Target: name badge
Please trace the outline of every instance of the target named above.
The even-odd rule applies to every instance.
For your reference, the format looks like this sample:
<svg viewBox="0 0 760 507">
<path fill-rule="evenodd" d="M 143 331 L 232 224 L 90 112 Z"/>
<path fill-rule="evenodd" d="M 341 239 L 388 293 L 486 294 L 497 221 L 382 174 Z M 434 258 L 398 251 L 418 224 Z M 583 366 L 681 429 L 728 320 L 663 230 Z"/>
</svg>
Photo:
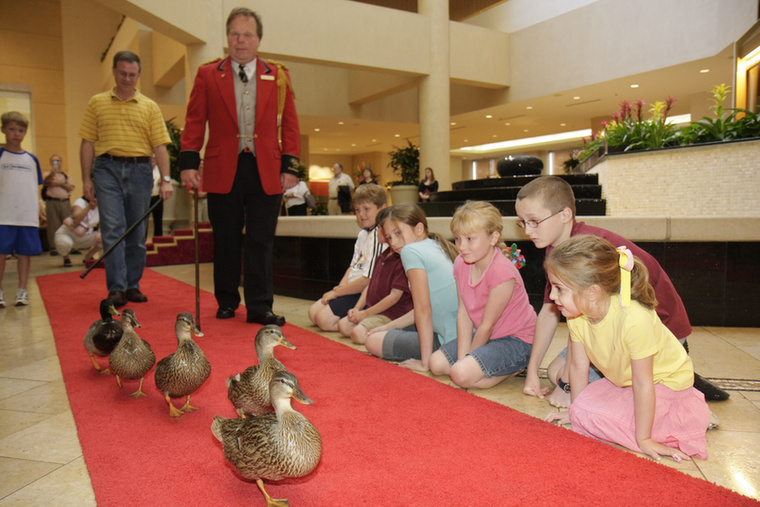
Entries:
<svg viewBox="0 0 760 507">
<path fill-rule="evenodd" d="M 261 80 L 275 80 L 275 77 L 270 75 L 261 75 Z"/>
</svg>

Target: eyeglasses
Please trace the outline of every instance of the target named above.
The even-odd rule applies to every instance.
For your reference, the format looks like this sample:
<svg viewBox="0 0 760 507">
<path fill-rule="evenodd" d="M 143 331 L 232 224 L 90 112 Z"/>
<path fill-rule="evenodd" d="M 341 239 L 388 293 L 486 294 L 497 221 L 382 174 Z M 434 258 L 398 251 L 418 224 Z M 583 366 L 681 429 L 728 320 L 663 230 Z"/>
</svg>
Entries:
<svg viewBox="0 0 760 507">
<path fill-rule="evenodd" d="M 564 210 L 559 210 L 561 211 L 556 212 L 548 217 L 538 221 L 532 220 L 527 221 L 520 219 L 516 222 L 519 227 L 523 229 L 527 228 L 531 228 L 533 229 L 537 228 L 540 224 L 558 214 Z"/>
<path fill-rule="evenodd" d="M 232 39 L 236 39 L 241 38 L 246 41 L 250 41 L 256 37 L 256 34 L 249 32 L 244 33 L 230 32 L 229 34 L 228 32 L 228 37 Z"/>
</svg>

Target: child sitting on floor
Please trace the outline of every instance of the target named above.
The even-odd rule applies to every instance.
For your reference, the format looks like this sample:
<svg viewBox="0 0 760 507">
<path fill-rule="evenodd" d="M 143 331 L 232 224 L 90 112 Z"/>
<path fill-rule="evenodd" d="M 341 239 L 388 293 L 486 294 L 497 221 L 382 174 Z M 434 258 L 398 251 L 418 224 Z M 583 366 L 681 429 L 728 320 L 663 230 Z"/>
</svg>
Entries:
<svg viewBox="0 0 760 507">
<path fill-rule="evenodd" d="M 402 362 L 401 366 L 418 371 L 428 371 L 431 354 L 443 344 L 456 339 L 456 320 L 457 306 L 456 285 L 453 275 L 453 260 L 457 254 L 455 247 L 439 234 L 429 232 L 426 217 L 421 208 L 415 204 L 402 203 L 391 207 L 383 223 L 383 230 L 391 248 L 400 251 L 401 260 L 408 279 L 414 307 L 412 311 L 385 325 L 371 331 L 365 344 L 368 352 L 379 357 Z M 372 187 L 375 185 L 364 185 L 361 187 Z"/>
<path fill-rule="evenodd" d="M 469 201 L 457 209 L 451 221 L 451 228 L 459 254 L 454 263 L 454 273 L 458 293 L 457 340 L 444 344 L 431 356 L 430 371 L 437 375 L 450 375 L 452 381 L 462 388 L 489 388 L 523 370 L 529 361 L 537 313 L 531 305 L 521 276 L 514 264 L 506 255 L 506 247 L 501 238 L 503 223 L 501 213 L 489 202 Z"/>
<path fill-rule="evenodd" d="M 349 310 L 355 307 L 364 288 L 368 286 L 377 257 L 387 246 L 379 241 L 377 235 L 376 217 L 379 211 L 387 206 L 387 195 L 385 189 L 378 185 L 362 185 L 354 194 L 353 201 L 356 218 L 360 229 L 355 245 L 352 261 L 338 285 L 323 295 L 321 299 L 312 304 L 308 312 L 309 320 L 324 331 L 338 331 L 338 321 L 347 315 Z"/>
<path fill-rule="evenodd" d="M 343 336 L 350 337 L 355 343 L 365 344 L 368 332 L 377 327 L 384 325 L 412 310 L 412 300 L 407 277 L 404 271 L 398 251 L 387 247 L 378 257 L 375 263 L 375 269 L 367 287 L 363 291 L 355 307 L 350 310 L 347 315 L 339 321 L 338 327 Z M 382 230 L 382 225 L 388 213 L 389 208 L 384 208 L 377 213 L 378 240 L 387 245 L 387 241 Z"/>
<path fill-rule="evenodd" d="M 570 337 L 570 369 L 571 401 L 569 412 L 551 413 L 544 420 L 566 422 L 568 414 L 574 431 L 643 453 L 658 461 L 661 455 L 671 456 L 677 461 L 694 456 L 706 458 L 706 433 L 710 418 L 710 412 L 702 393 L 692 387 L 694 375 L 692 361 L 671 331 L 663 324 L 654 309 L 657 304 L 653 287 L 649 284 L 646 266 L 625 246 L 616 248 L 606 240 L 593 235 L 578 235 L 554 248 L 544 264 L 551 287 L 550 297 L 567 320 Z M 598 368 L 605 378 L 589 383 L 590 361 Z"/>
</svg>

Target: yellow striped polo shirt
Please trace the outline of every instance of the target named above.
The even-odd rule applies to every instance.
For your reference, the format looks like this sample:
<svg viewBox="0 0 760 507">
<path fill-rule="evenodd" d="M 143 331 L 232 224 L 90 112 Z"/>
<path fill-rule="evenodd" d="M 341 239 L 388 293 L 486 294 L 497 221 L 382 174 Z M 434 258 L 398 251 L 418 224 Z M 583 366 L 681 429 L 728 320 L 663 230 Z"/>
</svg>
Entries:
<svg viewBox="0 0 760 507">
<path fill-rule="evenodd" d="M 113 90 L 94 95 L 90 100 L 79 133 L 81 138 L 95 143 L 95 157 L 108 153 L 115 156 L 152 156 L 153 147 L 171 142 L 160 108 L 154 101 L 137 91 L 132 98 L 124 101 L 114 94 Z"/>
</svg>

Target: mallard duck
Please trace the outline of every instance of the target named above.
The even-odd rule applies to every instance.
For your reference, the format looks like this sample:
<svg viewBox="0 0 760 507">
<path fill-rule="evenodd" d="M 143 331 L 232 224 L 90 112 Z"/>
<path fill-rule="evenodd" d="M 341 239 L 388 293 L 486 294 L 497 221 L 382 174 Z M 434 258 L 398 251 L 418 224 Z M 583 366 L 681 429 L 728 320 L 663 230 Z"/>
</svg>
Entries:
<svg viewBox="0 0 760 507">
<path fill-rule="evenodd" d="M 190 405 L 190 395 L 198 389 L 209 377 L 211 370 L 211 366 L 200 347 L 192 339 L 191 334 L 199 337 L 203 335 L 195 325 L 194 317 L 188 313 L 179 313 L 175 325 L 175 330 L 178 341 L 178 347 L 176 351 L 158 362 L 155 372 L 155 382 L 158 389 L 164 394 L 170 409 L 170 417 L 180 417 L 185 412 L 198 409 Z M 186 396 L 186 401 L 182 409 L 177 409 L 172 403 L 171 398 Z"/>
<path fill-rule="evenodd" d="M 90 356 L 91 361 L 95 369 L 103 374 L 110 374 L 110 368 L 101 372 L 101 367 L 94 356 L 107 357 L 114 349 L 121 339 L 123 331 L 120 323 L 111 317 L 121 315 L 115 308 L 113 302 L 109 299 L 105 299 L 100 302 L 99 310 L 101 318 L 92 323 L 85 335 L 84 340 L 84 345 Z"/>
<path fill-rule="evenodd" d="M 285 337 L 280 327 L 275 325 L 268 325 L 261 328 L 255 338 L 255 348 L 259 363 L 234 376 L 227 378 L 228 396 L 239 414 L 244 417 L 248 414 L 258 415 L 273 411 L 269 391 L 269 385 L 276 372 L 286 370 L 285 366 L 273 356 L 273 350 L 279 344 L 291 349 L 297 349 Z"/>
<path fill-rule="evenodd" d="M 276 481 L 288 478 L 302 477 L 312 472 L 317 466 L 321 456 L 321 437 L 318 431 L 306 417 L 291 407 L 290 397 L 304 404 L 314 403 L 301 390 L 294 375 L 286 370 L 276 373 L 270 384 L 271 402 L 275 409 L 275 413 L 243 418 L 227 419 L 217 416 L 212 423 L 212 433 L 222 443 L 225 457 L 244 478 L 256 480 L 258 486 L 264 495 L 268 506 L 277 505 L 288 505 L 287 500 L 275 500 L 268 495 L 264 487 L 263 479 Z"/>
<path fill-rule="evenodd" d="M 156 362 L 156 357 L 149 344 L 135 332 L 134 327 L 141 327 L 137 321 L 134 311 L 126 308 L 122 313 L 121 323 L 123 330 L 122 338 L 109 357 L 110 368 L 116 377 L 117 383 L 122 389 L 121 378 L 140 381 L 137 391 L 129 395 L 136 398 L 147 395 L 142 390 L 144 377 Z"/>
</svg>

